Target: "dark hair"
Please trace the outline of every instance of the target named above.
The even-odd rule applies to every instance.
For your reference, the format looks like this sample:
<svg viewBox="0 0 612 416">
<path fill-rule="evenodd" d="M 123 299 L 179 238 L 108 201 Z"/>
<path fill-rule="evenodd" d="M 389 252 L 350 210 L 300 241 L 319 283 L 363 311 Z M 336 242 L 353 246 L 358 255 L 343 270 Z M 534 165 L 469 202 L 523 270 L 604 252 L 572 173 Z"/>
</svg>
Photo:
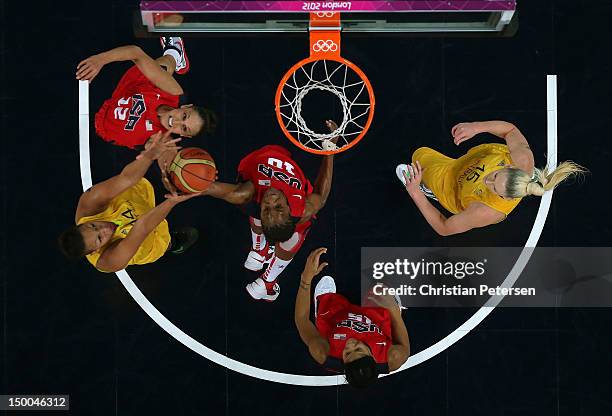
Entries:
<svg viewBox="0 0 612 416">
<path fill-rule="evenodd" d="M 291 238 L 295 231 L 297 220 L 300 220 L 289 216 L 285 222 L 279 224 L 267 225 L 262 221 L 262 229 L 267 241 L 271 244 L 279 242 L 283 242 L 288 240 Z"/>
<path fill-rule="evenodd" d="M 218 119 L 216 113 L 209 109 L 203 107 L 197 106 L 193 106 L 193 110 L 196 111 L 203 121 L 203 127 L 193 136 L 198 137 L 204 135 L 209 135 L 213 134 L 217 127 Z"/>
<path fill-rule="evenodd" d="M 84 240 L 78 226 L 75 226 L 65 231 L 58 237 L 58 241 L 59 247 L 63 254 L 70 259 L 74 259 L 75 260 L 80 258 L 87 254 Z"/>
<path fill-rule="evenodd" d="M 376 381 L 378 377 L 378 372 L 376 362 L 372 356 L 365 356 L 349 363 L 344 363 L 345 371 L 345 376 L 348 383 L 352 386 L 358 388 L 364 388 L 370 385 Z"/>
</svg>

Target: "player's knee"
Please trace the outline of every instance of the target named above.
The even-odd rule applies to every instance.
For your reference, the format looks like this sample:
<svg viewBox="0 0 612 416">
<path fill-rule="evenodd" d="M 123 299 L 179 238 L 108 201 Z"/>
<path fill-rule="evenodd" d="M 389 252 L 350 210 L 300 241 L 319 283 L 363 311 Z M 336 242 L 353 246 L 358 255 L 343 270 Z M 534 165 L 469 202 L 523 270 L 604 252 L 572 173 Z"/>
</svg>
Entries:
<svg viewBox="0 0 612 416">
<path fill-rule="evenodd" d="M 412 160 L 413 162 L 419 159 L 420 157 L 423 153 L 428 151 L 431 150 L 430 148 L 426 147 L 421 147 L 419 148 L 413 152 L 412 156 Z"/>
<path fill-rule="evenodd" d="M 298 232 L 294 232 L 291 236 L 291 237 L 287 239 L 277 243 L 277 246 L 281 248 L 283 250 L 287 252 L 291 252 L 295 253 L 299 249 L 299 245 L 301 240 L 301 236 Z"/>
</svg>

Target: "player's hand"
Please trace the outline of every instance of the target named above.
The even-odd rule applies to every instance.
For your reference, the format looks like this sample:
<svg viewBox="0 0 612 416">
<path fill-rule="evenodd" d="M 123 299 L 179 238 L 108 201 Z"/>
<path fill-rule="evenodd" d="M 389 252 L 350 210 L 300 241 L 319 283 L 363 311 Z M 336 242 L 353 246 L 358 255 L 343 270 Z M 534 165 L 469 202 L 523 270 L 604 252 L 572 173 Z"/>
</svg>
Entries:
<svg viewBox="0 0 612 416">
<path fill-rule="evenodd" d="M 329 128 L 330 132 L 331 132 L 335 131 L 338 127 L 337 123 L 332 120 L 326 120 L 325 123 L 328 128 Z"/>
<path fill-rule="evenodd" d="M 338 129 L 338 127 L 337 123 L 332 120 L 326 120 L 325 125 L 329 128 L 330 132 L 333 132 Z M 339 138 L 339 136 L 335 136 L 334 138 L 328 140 L 334 144 L 337 144 L 337 142 Z"/>
<path fill-rule="evenodd" d="M 158 132 L 151 136 L 149 146 L 137 156 L 137 159 L 141 159 L 142 157 L 146 157 L 152 160 L 156 160 L 157 159 L 166 152 L 170 151 L 175 152 L 182 149 L 176 145 L 182 138 L 171 139 L 171 132 L 169 131 L 164 132 L 166 133 Z"/>
<path fill-rule="evenodd" d="M 172 183 L 169 178 L 168 173 L 168 166 L 167 162 L 164 162 L 162 167 L 161 165 L 160 167 L 162 183 L 164 187 L 169 193 L 170 194 L 178 194 L 178 192 L 176 188 Z"/>
<path fill-rule="evenodd" d="M 420 193 L 419 185 L 421 184 L 422 178 L 423 173 L 425 169 L 422 168 L 419 161 L 415 161 L 417 162 L 408 165 L 408 173 L 404 172 L 404 176 L 406 180 L 406 185 L 405 187 L 409 195 L 413 196 L 416 193 Z"/>
<path fill-rule="evenodd" d="M 314 277 L 320 273 L 328 264 L 327 262 L 320 263 L 320 259 L 321 255 L 327 252 L 327 248 L 321 247 L 311 252 L 307 259 L 301 278 L 305 283 L 310 283 Z"/>
<path fill-rule="evenodd" d="M 463 142 L 470 139 L 480 132 L 477 128 L 476 123 L 471 123 L 460 123 L 454 126 L 451 131 L 453 138 L 454 144 L 458 145 Z"/>
<path fill-rule="evenodd" d="M 95 78 L 105 64 L 107 63 L 101 54 L 97 54 L 99 55 L 94 55 L 81 61 L 77 66 L 76 78 L 79 80 L 87 80 L 90 82 Z"/>
<path fill-rule="evenodd" d="M 201 195 L 206 196 L 213 194 L 218 190 L 217 186 L 215 182 L 218 181 L 218 170 L 216 170 L 215 180 L 211 182 L 205 190 L 201 192 Z"/>
<path fill-rule="evenodd" d="M 171 193 L 165 194 L 165 196 L 166 200 L 170 201 L 175 204 L 177 204 L 185 201 L 195 197 L 202 196 L 203 194 L 202 192 L 198 193 L 181 194 L 179 193 L 173 192 L 175 193 Z"/>
</svg>

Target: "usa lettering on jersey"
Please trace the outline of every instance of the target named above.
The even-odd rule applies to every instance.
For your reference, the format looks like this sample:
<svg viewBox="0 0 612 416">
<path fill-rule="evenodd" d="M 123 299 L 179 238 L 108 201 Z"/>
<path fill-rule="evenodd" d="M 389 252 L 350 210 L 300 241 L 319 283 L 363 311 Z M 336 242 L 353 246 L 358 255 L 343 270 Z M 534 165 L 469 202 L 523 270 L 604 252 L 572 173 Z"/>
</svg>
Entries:
<svg viewBox="0 0 612 416">
<path fill-rule="evenodd" d="M 348 318 L 337 323 L 337 327 L 349 328 L 358 333 L 375 332 L 381 334 L 383 333 L 378 326 L 373 323 L 368 317 L 358 314 L 349 313 Z"/>
<path fill-rule="evenodd" d="M 143 94 L 135 94 L 127 98 L 123 97 L 118 100 L 114 113 L 115 119 L 120 120 L 127 120 L 123 130 L 129 131 L 133 131 L 136 125 L 142 116 L 146 111 L 146 104 L 142 95 Z M 129 104 L 131 100 L 132 104 L 130 108 L 122 106 Z"/>
<path fill-rule="evenodd" d="M 298 179 L 291 175 L 295 175 L 294 171 L 294 167 L 291 163 L 270 157 L 267 162 L 267 165 L 262 163 L 258 164 L 258 172 L 271 179 L 273 178 L 284 182 L 296 189 L 301 190 L 303 186 L 302 182 Z"/>
</svg>

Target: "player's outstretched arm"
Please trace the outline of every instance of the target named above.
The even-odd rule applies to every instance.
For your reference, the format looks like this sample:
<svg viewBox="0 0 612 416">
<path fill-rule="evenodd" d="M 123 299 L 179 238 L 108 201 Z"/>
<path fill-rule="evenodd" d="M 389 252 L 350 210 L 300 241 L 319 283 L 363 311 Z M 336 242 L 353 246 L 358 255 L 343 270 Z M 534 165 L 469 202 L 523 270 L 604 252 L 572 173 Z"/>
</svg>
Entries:
<svg viewBox="0 0 612 416">
<path fill-rule="evenodd" d="M 409 165 L 410 175 L 405 175 L 406 181 L 406 190 L 423 216 L 433 229 L 441 236 L 447 236 L 462 233 L 474 228 L 495 224 L 505 219 L 505 214 L 487 206 L 481 203 L 471 203 L 466 210 L 447 218 L 436 207 L 431 204 L 426 196 L 420 191 L 419 186 L 422 179 L 422 174 L 423 170 L 418 160 L 415 164 Z"/>
<path fill-rule="evenodd" d="M 77 67 L 76 78 L 80 80 L 87 80 L 91 82 L 100 71 L 104 65 L 114 62 L 123 61 L 133 61 L 143 74 L 148 79 L 157 87 L 173 95 L 183 95 L 183 89 L 173 77 L 166 71 L 161 68 L 159 64 L 144 52 L 140 47 L 133 45 L 119 47 L 96 55 L 91 56 L 80 62 Z"/>
<path fill-rule="evenodd" d="M 152 136 L 153 140 L 147 150 L 140 153 L 137 159 L 125 166 L 121 173 L 107 180 L 95 185 L 81 195 L 77 207 L 75 218 L 76 222 L 82 217 L 96 214 L 104 210 L 108 205 L 112 199 L 137 183 L 144 175 L 153 161 L 166 151 L 180 149 L 176 144 L 180 139 L 171 139 L 170 132 L 163 133 L 159 132 Z"/>
<path fill-rule="evenodd" d="M 401 311 L 398 304 L 393 296 L 389 295 L 376 295 L 372 294 L 368 299 L 380 307 L 387 309 L 390 313 L 391 319 L 392 339 L 393 343 L 388 352 L 388 363 L 390 371 L 395 371 L 407 360 L 410 354 L 410 346 L 408 332 L 401 315 Z"/>
<path fill-rule="evenodd" d="M 327 340 L 322 337 L 316 327 L 310 319 L 310 296 L 312 279 L 326 267 L 328 263 L 323 263 L 319 264 L 320 256 L 328 250 L 325 248 L 319 248 L 310 253 L 300 279 L 300 284 L 296 299 L 294 318 L 297 329 L 301 339 L 307 346 L 312 357 L 320 364 L 324 363 L 329 351 L 329 344 Z"/>
<path fill-rule="evenodd" d="M 331 190 L 333 173 L 333 155 L 325 155 L 322 160 L 317 178 L 314 185 L 313 193 L 308 196 L 306 200 L 306 207 L 301 222 L 307 221 L 313 216 L 317 214 L 325 205 Z"/>
<path fill-rule="evenodd" d="M 400 308 L 394 307 L 395 308 L 389 309 L 391 317 L 392 335 L 393 343 L 388 352 L 388 365 L 390 371 L 394 371 L 401 367 L 410 355 L 410 345 L 408 332 L 405 324 L 402 318 Z"/>
<path fill-rule="evenodd" d="M 220 182 L 213 182 L 203 194 L 224 200 L 235 205 L 242 205 L 251 201 L 255 191 L 253 184 L 249 181 L 237 184 L 231 184 Z"/>
<path fill-rule="evenodd" d="M 166 195 L 166 200 L 143 215 L 135 222 L 127 237 L 118 241 L 104 250 L 96 265 L 97 269 L 107 272 L 114 272 L 124 269 L 147 237 L 166 217 L 172 209 L 177 204 L 201 194 L 174 195 Z"/>
<path fill-rule="evenodd" d="M 510 152 L 513 165 L 531 175 L 533 174 L 534 166 L 534 157 L 527 140 L 518 128 L 514 124 L 503 121 L 496 120 L 480 122 L 460 123 L 454 126 L 451 131 L 455 144 L 459 144 L 467 140 L 480 133 L 489 133 L 505 140 Z"/>
</svg>

